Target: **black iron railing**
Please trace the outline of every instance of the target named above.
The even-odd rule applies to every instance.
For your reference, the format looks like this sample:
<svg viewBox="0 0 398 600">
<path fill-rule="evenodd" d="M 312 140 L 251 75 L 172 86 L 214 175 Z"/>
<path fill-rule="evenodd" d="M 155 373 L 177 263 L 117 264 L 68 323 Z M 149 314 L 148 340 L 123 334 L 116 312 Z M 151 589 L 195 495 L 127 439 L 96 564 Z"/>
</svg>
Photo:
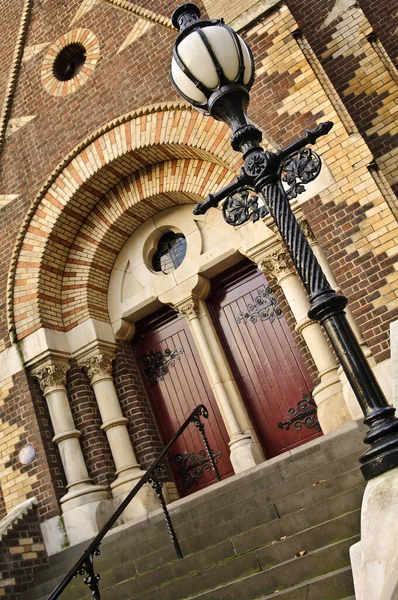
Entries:
<svg viewBox="0 0 398 600">
<path fill-rule="evenodd" d="M 85 576 L 84 581 L 91 591 L 92 599 L 101 600 L 99 585 L 100 576 L 95 573 L 94 564 L 95 557 L 100 555 L 100 545 L 102 540 L 141 488 L 148 483 L 153 487 L 159 500 L 170 535 L 178 558 L 183 559 L 181 550 L 163 495 L 162 489 L 163 485 L 159 479 L 159 474 L 161 470 L 161 463 L 173 445 L 188 426 L 192 423 L 198 428 L 211 466 L 215 473 L 216 479 L 220 482 L 220 477 L 217 467 L 215 458 L 210 448 L 205 432 L 205 427 L 200 417 L 208 418 L 207 408 L 203 405 L 198 405 L 192 412 L 153 464 L 146 472 L 120 505 L 65 577 L 48 598 L 48 600 L 56 600 L 77 575 Z"/>
</svg>

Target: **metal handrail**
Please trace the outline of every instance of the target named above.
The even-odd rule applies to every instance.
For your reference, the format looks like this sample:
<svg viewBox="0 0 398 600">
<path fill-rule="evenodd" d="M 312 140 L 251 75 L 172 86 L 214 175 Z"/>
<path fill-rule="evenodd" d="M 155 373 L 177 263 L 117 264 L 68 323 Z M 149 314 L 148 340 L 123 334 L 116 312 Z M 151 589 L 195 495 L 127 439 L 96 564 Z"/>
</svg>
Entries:
<svg viewBox="0 0 398 600">
<path fill-rule="evenodd" d="M 100 555 L 99 547 L 102 540 L 138 492 L 146 483 L 150 483 L 158 496 L 165 518 L 169 532 L 179 559 L 183 557 L 162 493 L 162 484 L 157 477 L 161 469 L 160 464 L 173 445 L 190 423 L 194 423 L 199 430 L 210 462 L 218 481 L 220 481 L 220 476 L 204 430 L 204 425 L 200 419 L 201 416 L 207 419 L 209 415 L 206 407 L 202 404 L 197 406 L 176 433 L 156 460 L 126 497 L 68 573 L 47 599 L 56 600 L 74 578 L 78 575 L 85 575 L 84 583 L 90 588 L 94 600 L 100 600 L 99 580 L 100 576 L 94 572 L 94 557 Z"/>
</svg>

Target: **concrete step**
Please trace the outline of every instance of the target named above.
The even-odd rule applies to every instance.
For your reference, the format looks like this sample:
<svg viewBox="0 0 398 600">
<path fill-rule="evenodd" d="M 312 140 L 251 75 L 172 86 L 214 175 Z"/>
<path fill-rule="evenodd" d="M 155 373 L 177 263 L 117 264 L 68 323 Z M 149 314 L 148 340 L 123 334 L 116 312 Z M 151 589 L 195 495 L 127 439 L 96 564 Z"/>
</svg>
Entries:
<svg viewBox="0 0 398 600">
<path fill-rule="evenodd" d="M 138 593 L 148 593 L 155 584 L 163 590 L 189 573 L 199 579 L 202 571 L 217 570 L 221 573 L 228 563 L 235 563 L 235 576 L 245 576 L 259 565 L 257 552 L 266 567 L 273 568 L 293 555 L 293 546 L 307 545 L 306 552 L 314 552 L 320 547 L 356 535 L 359 530 L 359 511 L 364 485 L 358 466 L 358 457 L 364 450 L 361 428 L 351 426 L 345 433 L 321 438 L 214 486 L 169 506 L 173 521 L 185 557 L 183 561 L 177 561 L 160 510 L 152 515 L 149 520 L 133 525 L 120 527 L 109 533 L 101 548 L 102 555 L 95 560 L 96 571 L 101 573 L 101 590 L 115 589 L 124 582 L 134 583 Z M 84 548 L 71 548 L 50 559 L 53 566 L 37 575 L 35 588 L 20 600 L 40 600 L 47 597 L 73 564 Z M 61 598 L 75 600 L 90 597 L 81 581 L 75 580 Z M 286 536 L 286 540 L 273 543 Z"/>
<path fill-rule="evenodd" d="M 188 543 L 187 538 L 197 535 L 198 531 L 202 532 L 220 526 L 237 518 L 246 516 L 248 520 L 245 524 L 254 518 L 258 518 L 264 522 L 279 518 L 301 510 L 355 486 L 356 494 L 361 494 L 364 484 L 360 471 L 356 467 L 352 470 L 338 475 L 329 479 L 316 480 L 314 476 L 310 478 L 310 486 L 284 498 L 284 493 L 291 491 L 291 487 L 284 482 L 264 492 L 260 492 L 251 497 L 219 509 L 201 519 L 199 518 L 176 529 L 178 535 L 182 545 Z M 102 563 L 104 557 L 108 561 L 112 560 L 114 565 L 143 556 L 143 565 L 148 564 L 152 569 L 152 562 L 147 563 L 145 558 L 155 546 L 155 552 L 164 553 L 170 558 L 170 553 L 174 550 L 169 547 L 171 543 L 163 519 L 161 525 L 163 530 L 161 534 L 153 536 L 148 533 L 148 539 L 142 544 L 136 542 L 135 528 L 129 528 L 120 532 L 125 541 L 118 534 L 110 544 L 105 540 L 103 545 L 101 558 L 96 560 L 101 573 L 103 568 Z M 66 573 L 78 556 L 74 556 L 56 564 L 48 570 L 40 572 L 35 579 L 38 584 Z M 276 497 L 275 502 L 268 505 L 264 503 Z M 189 552 L 191 548 L 183 548 Z M 152 556 L 156 564 L 156 556 Z M 122 542 L 128 541 L 128 545 Z M 257 509 L 262 509 L 259 513 Z"/>
<path fill-rule="evenodd" d="M 358 540 L 358 536 L 312 551 L 300 558 L 293 558 L 268 569 L 262 564 L 260 555 L 255 552 L 225 562 L 208 569 L 144 593 L 135 593 L 133 582 L 122 582 L 108 590 L 104 590 L 103 595 L 104 600 L 158 600 L 160 596 L 164 600 L 183 600 L 190 598 L 221 600 L 229 600 L 240 598 L 247 600 L 253 600 L 261 595 L 273 593 L 282 587 L 281 582 L 285 588 L 298 584 L 349 565 L 349 547 Z"/>
<path fill-rule="evenodd" d="M 352 574 L 350 566 L 340 569 L 313 579 L 309 582 L 305 582 L 273 593 L 266 596 L 262 596 L 256 600 L 274 600 L 280 598 L 284 600 L 355 600 L 354 596 L 347 597 L 346 594 L 353 592 Z M 199 600 L 212 600 L 211 596 L 204 596 Z M 236 600 L 238 597 L 231 597 Z"/>
<path fill-rule="evenodd" d="M 97 572 L 101 573 L 101 589 L 114 586 L 120 581 L 136 578 L 135 585 L 142 589 L 147 589 L 178 577 L 182 577 L 184 573 L 196 571 L 249 552 L 258 549 L 264 563 L 269 566 L 302 550 L 312 550 L 324 544 L 356 535 L 359 531 L 360 519 L 360 512 L 358 508 L 362 494 L 362 486 L 328 499 L 292 514 L 265 522 L 264 510 L 260 509 L 257 522 L 249 523 L 241 518 L 225 525 L 212 529 L 210 540 L 208 535 L 199 533 L 187 541 L 195 550 L 182 561 L 177 561 L 172 548 L 156 550 L 150 554 L 137 557 L 135 553 L 136 546 L 115 555 L 96 558 L 95 564 Z M 33 600 L 51 592 L 63 577 L 49 579 L 38 585 L 30 592 L 29 600 Z M 75 581 L 70 584 L 66 598 L 75 599 L 83 597 L 87 588 L 79 581 Z M 287 535 L 287 539 L 274 544 L 274 543 Z"/>
<path fill-rule="evenodd" d="M 264 547 L 256 550 L 257 557 L 266 568 L 277 565 L 281 561 L 288 560 L 304 549 L 308 552 L 315 550 L 323 545 L 335 542 L 348 537 L 352 537 L 353 532 L 358 532 L 358 514 L 350 513 L 340 518 L 294 535 L 284 540 L 272 542 Z M 154 570 L 134 579 L 132 585 L 135 591 L 141 593 L 154 587 L 159 587 L 179 578 L 183 578 L 186 573 L 198 573 L 205 569 L 237 557 L 232 539 L 202 552 L 193 554 L 182 561 L 175 561 L 161 568 Z M 131 564 L 127 563 L 103 574 L 102 583 L 104 587 L 112 588 L 119 582 L 125 580 L 132 579 L 133 568 Z"/>
<path fill-rule="evenodd" d="M 276 488 L 281 484 L 293 478 L 292 489 L 296 487 L 295 491 L 299 491 L 321 479 L 329 479 L 334 477 L 333 473 L 329 474 L 323 469 L 323 465 L 333 462 L 332 471 L 338 475 L 351 469 L 357 482 L 353 487 L 362 481 L 357 459 L 364 449 L 362 440 L 364 432 L 355 424 L 351 424 L 336 434 L 330 434 L 261 464 L 248 471 L 233 477 L 187 498 L 171 504 L 169 507 L 176 529 L 185 522 L 191 522 L 214 512 L 215 498 L 218 510 L 240 501 L 246 501 L 248 507 L 252 506 L 248 500 L 257 493 L 259 497 L 266 491 L 272 489 L 276 492 L 273 500 L 294 493 L 288 488 Z M 157 537 L 164 532 L 164 522 L 160 510 L 148 519 L 134 525 L 134 542 L 146 541 L 151 537 Z M 50 564 L 54 565 L 65 560 L 72 561 L 82 553 L 87 544 L 83 543 L 49 558 Z M 131 537 L 128 533 L 123 541 L 123 534 L 119 531 L 115 539 L 118 548 L 131 544 Z M 300 486 L 297 477 L 307 471 L 311 472 L 304 486 Z M 110 532 L 106 544 L 111 543 L 112 532 Z M 341 457 L 345 458 L 344 462 L 338 463 Z M 315 467 L 320 467 L 319 472 Z"/>
</svg>

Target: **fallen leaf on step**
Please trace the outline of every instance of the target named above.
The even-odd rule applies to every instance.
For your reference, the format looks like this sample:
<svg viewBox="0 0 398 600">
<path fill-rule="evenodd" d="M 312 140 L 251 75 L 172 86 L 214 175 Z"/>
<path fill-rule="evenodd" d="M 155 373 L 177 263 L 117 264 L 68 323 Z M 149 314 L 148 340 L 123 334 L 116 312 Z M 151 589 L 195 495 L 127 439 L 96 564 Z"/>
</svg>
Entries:
<svg viewBox="0 0 398 600">
<path fill-rule="evenodd" d="M 314 487 L 320 484 L 321 483 L 323 483 L 327 480 L 322 479 L 322 480 L 316 482 L 311 486 Z"/>
<path fill-rule="evenodd" d="M 304 551 L 297 552 L 295 555 L 296 559 L 297 558 L 301 557 L 307 554 L 307 551 L 303 550 Z"/>
<path fill-rule="evenodd" d="M 284 536 L 280 538 L 278 538 L 278 539 L 271 542 L 271 545 L 273 545 L 277 543 L 286 539 L 287 537 L 288 536 Z"/>
</svg>

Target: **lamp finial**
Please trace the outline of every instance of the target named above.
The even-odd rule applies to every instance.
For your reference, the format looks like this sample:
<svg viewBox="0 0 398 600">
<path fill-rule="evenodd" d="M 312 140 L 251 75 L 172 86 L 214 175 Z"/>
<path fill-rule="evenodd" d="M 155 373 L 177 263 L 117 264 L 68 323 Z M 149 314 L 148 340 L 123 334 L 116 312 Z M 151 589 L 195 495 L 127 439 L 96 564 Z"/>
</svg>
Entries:
<svg viewBox="0 0 398 600">
<path fill-rule="evenodd" d="M 179 6 L 174 12 L 172 16 L 172 22 L 174 27 L 182 31 L 200 19 L 200 10 L 198 6 L 193 3 L 189 2 Z"/>
</svg>

